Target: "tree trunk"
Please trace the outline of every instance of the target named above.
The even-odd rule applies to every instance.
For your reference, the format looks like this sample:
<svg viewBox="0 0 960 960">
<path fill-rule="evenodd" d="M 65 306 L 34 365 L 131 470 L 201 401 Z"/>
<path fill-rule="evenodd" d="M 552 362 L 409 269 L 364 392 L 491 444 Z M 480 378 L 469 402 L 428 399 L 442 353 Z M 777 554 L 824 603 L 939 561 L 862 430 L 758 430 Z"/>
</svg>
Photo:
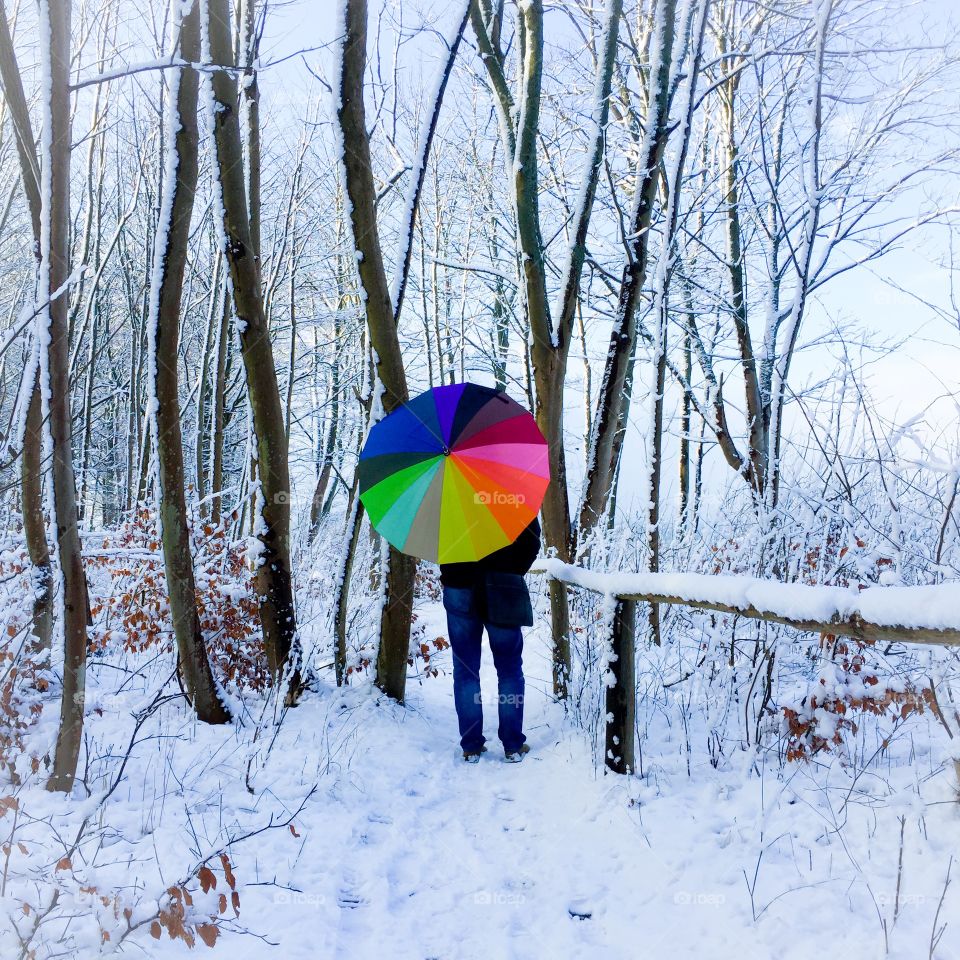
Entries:
<svg viewBox="0 0 960 960">
<path fill-rule="evenodd" d="M 683 356 L 684 360 L 684 384 L 681 407 L 679 466 L 679 524 L 680 536 L 684 537 L 688 529 L 690 506 L 690 440 L 692 401 L 689 385 L 692 377 L 692 352 L 690 340 L 689 327 L 684 332 Z"/>
<path fill-rule="evenodd" d="M 247 160 L 247 190 L 249 209 L 251 247 L 262 270 L 261 253 L 261 152 L 259 110 L 259 92 L 257 72 L 255 68 L 259 49 L 259 38 L 256 33 L 256 0 L 242 0 L 240 14 L 239 37 L 242 46 L 241 63 L 244 68 L 243 96 L 246 108 Z"/>
<path fill-rule="evenodd" d="M 376 355 L 377 388 L 381 391 L 383 412 L 388 413 L 408 400 L 408 390 L 390 292 L 388 287 L 380 244 L 375 205 L 376 192 L 373 179 L 363 97 L 366 54 L 367 0 L 346 0 L 339 103 L 337 107 L 337 116 L 345 149 L 342 157 L 354 244 L 358 252 L 358 269 L 365 296 L 365 309 L 371 344 Z M 384 692 L 400 702 L 404 699 L 413 597 L 415 562 L 391 546 L 388 553 L 384 604 L 381 612 L 380 643 L 377 659 L 376 684 Z"/>
<path fill-rule="evenodd" d="M 53 577 L 43 509 L 43 470 L 42 455 L 43 429 L 40 392 L 36 382 L 37 370 L 31 374 L 35 381 L 30 393 L 21 460 L 22 505 L 24 534 L 32 569 L 34 596 L 32 613 L 33 649 L 37 651 L 49 649 L 52 643 L 53 619 L 54 614 Z"/>
<path fill-rule="evenodd" d="M 449 44 L 447 58 L 430 111 L 426 129 L 421 136 L 418 155 L 414 160 L 415 180 L 400 233 L 402 254 L 398 261 L 392 293 L 394 317 L 398 323 L 404 299 L 413 247 L 414 226 L 425 179 L 429 154 L 436 129 L 445 92 L 465 29 L 472 0 L 463 3 L 463 12 L 453 39 Z"/>
<path fill-rule="evenodd" d="M 336 586 L 335 602 L 334 647 L 335 676 L 338 687 L 346 683 L 347 656 L 347 626 L 349 593 L 348 586 L 352 572 L 362 523 L 363 507 L 359 499 L 358 483 L 356 479 L 350 493 L 350 501 L 348 505 L 346 530 L 343 542 L 343 554 Z"/>
<path fill-rule="evenodd" d="M 256 530 L 260 546 L 256 572 L 262 630 L 269 666 L 277 683 L 289 668 L 289 702 L 297 699 L 301 686 L 299 664 L 295 662 L 296 623 L 289 546 L 290 508 L 289 472 L 284 418 L 272 347 L 263 306 L 259 264 L 251 231 L 238 112 L 238 83 L 230 69 L 213 71 L 214 130 L 227 258 L 230 270 L 253 426 L 260 492 Z M 209 37 L 212 62 L 231 68 L 235 66 L 228 0 L 209 0 Z"/>
<path fill-rule="evenodd" d="M 537 144 L 543 59 L 543 6 L 541 0 L 535 0 L 520 7 L 519 20 L 522 80 L 519 93 L 521 125 L 516 131 L 513 124 L 514 104 L 503 72 L 503 56 L 491 32 L 492 25 L 479 0 L 474 0 L 470 17 L 493 93 L 507 158 L 512 158 L 513 189 L 527 318 L 532 336 L 531 357 L 537 423 L 548 445 L 551 479 L 541 507 L 545 542 L 558 558 L 570 561 L 570 526 L 563 431 L 563 393 L 566 353 L 557 349 L 548 306 L 543 246 L 540 224 L 537 167 Z M 565 590 L 551 583 L 551 627 L 553 639 L 553 684 L 555 696 L 565 699 L 570 668 L 569 611 Z"/>
<path fill-rule="evenodd" d="M 740 222 L 738 172 L 738 151 L 735 132 L 734 111 L 739 74 L 735 74 L 722 88 L 722 110 L 724 163 L 724 205 L 726 213 L 727 266 L 730 279 L 731 309 L 739 348 L 745 388 L 747 425 L 749 434 L 749 462 L 746 475 L 757 494 L 762 495 L 765 487 L 767 468 L 767 446 L 757 358 L 753 345 L 748 322 L 746 294 L 746 271 L 742 247 L 742 228 Z M 721 53 L 726 51 L 721 43 Z"/>
<path fill-rule="evenodd" d="M 535 0 L 519 5 L 519 49 L 521 76 L 517 111 L 504 75 L 504 56 L 500 48 L 501 7 L 495 12 L 482 0 L 474 0 L 470 10 L 471 21 L 492 91 L 508 163 L 512 160 L 513 187 L 527 317 L 532 337 L 530 352 L 538 424 L 548 444 L 551 476 L 541 510 L 545 543 L 560 559 L 569 560 L 572 543 L 563 430 L 564 384 L 585 252 L 585 242 L 601 163 L 622 1 L 609 0 L 602 52 L 598 60 L 591 151 L 574 219 L 573 240 L 555 330 L 550 318 L 539 210 L 537 144 L 543 63 L 543 0 Z M 569 615 L 566 591 L 551 584 L 551 622 L 554 645 L 553 688 L 556 697 L 565 699 L 570 668 Z M 518 127 L 514 126 L 514 114 L 518 114 Z"/>
<path fill-rule="evenodd" d="M 60 724 L 48 789 L 69 792 L 73 786 L 81 745 L 84 705 L 87 622 L 87 596 L 79 536 L 75 480 L 72 455 L 72 428 L 68 379 L 68 343 L 67 330 L 68 298 L 64 291 L 37 320 L 41 344 L 46 340 L 46 352 L 41 347 L 40 382 L 43 412 L 48 420 L 48 442 L 52 448 L 51 519 L 55 525 L 62 590 L 62 624 L 64 640 L 63 680 Z M 41 221 L 41 278 L 38 288 L 39 298 L 46 299 L 65 286 L 69 274 L 71 125 L 69 84 L 71 13 L 70 0 L 54 0 L 40 7 L 41 60 L 50 82 L 44 95 L 43 156 L 40 193 L 43 207 Z"/>
<path fill-rule="evenodd" d="M 317 535 L 323 515 L 328 485 L 333 467 L 333 457 L 337 446 L 340 415 L 340 342 L 342 331 L 340 317 L 340 311 L 344 303 L 344 296 L 341 290 L 337 302 L 337 309 L 334 314 L 334 356 L 331 366 L 329 423 L 324 444 L 321 466 L 311 502 L 309 533 L 309 543 L 313 543 Z"/>
<path fill-rule="evenodd" d="M 650 111 L 637 172 L 636 200 L 631 218 L 629 256 L 623 272 L 618 304 L 596 407 L 588 461 L 590 467 L 577 527 L 578 545 L 583 546 L 606 512 L 622 448 L 629 408 L 625 400 L 625 391 L 637 340 L 637 305 L 647 270 L 650 228 L 657 195 L 660 165 L 670 131 L 668 114 L 676 0 L 658 0 L 656 8 L 656 30 L 650 42 L 656 46 L 658 70 L 648 78 Z"/>
<path fill-rule="evenodd" d="M 211 519 L 214 525 L 219 524 L 222 512 L 223 467 L 227 366 L 230 338 L 230 321 L 232 301 L 228 285 L 224 292 L 218 337 L 210 436 L 211 453 L 210 464 Z"/>
<path fill-rule="evenodd" d="M 171 131 L 176 131 L 173 141 L 167 144 L 168 155 L 161 199 L 161 218 L 158 224 L 148 334 L 153 380 L 153 423 L 158 463 L 160 518 L 166 581 L 181 670 L 187 693 L 200 721 L 222 724 L 230 719 L 214 680 L 200 627 L 184 483 L 184 465 L 180 421 L 178 371 L 180 308 L 191 220 L 198 177 L 198 145 L 197 110 L 199 81 L 197 71 L 187 68 L 173 75 L 170 92 Z M 179 54 L 182 60 L 192 64 L 200 60 L 199 0 L 195 0 L 180 24 Z"/>
<path fill-rule="evenodd" d="M 654 310 L 657 326 L 654 344 L 650 433 L 647 444 L 649 457 L 648 480 L 648 571 L 659 572 L 661 556 L 661 487 L 664 415 L 669 323 L 669 295 L 674 266 L 676 234 L 680 213 L 680 203 L 683 173 L 689 146 L 694 107 L 694 98 L 708 11 L 708 2 L 700 2 L 696 31 L 696 43 L 690 81 L 686 88 L 686 101 L 682 109 L 682 140 L 674 158 L 667 166 L 665 193 L 668 199 L 662 231 L 663 237 L 654 290 Z M 661 626 L 659 605 L 651 602 L 648 613 L 651 640 L 656 646 L 661 646 Z M 682 27 L 685 39 L 680 48 L 685 48 L 691 21 L 687 20 Z M 684 400 L 689 402 L 689 393 L 685 391 Z"/>
<path fill-rule="evenodd" d="M 620 599 L 615 604 L 610 640 L 611 654 L 610 671 L 612 683 L 607 684 L 605 695 L 605 712 L 607 720 L 605 730 L 605 766 L 614 773 L 631 774 L 635 769 L 636 682 L 635 671 L 636 600 Z"/>
<path fill-rule="evenodd" d="M 650 433 L 649 439 L 648 512 L 647 524 L 648 538 L 648 568 L 650 572 L 658 572 L 660 568 L 660 520 L 664 400 L 667 360 L 667 307 L 665 293 L 661 291 L 661 299 L 655 350 Z M 648 606 L 648 619 L 651 640 L 655 646 L 661 646 L 660 612 L 657 604 L 653 603 Z"/>
<path fill-rule="evenodd" d="M 53 611 L 53 589 L 50 553 L 47 541 L 43 504 L 43 472 L 42 463 L 43 429 L 40 395 L 35 356 L 31 354 L 30 369 L 23 373 L 33 381 L 28 387 L 29 402 L 25 425 L 21 463 L 22 508 L 24 535 L 33 575 L 34 599 L 32 618 L 35 650 L 48 649 L 52 641 Z M 38 165 L 29 114 L 3 1 L 0 0 L 0 80 L 14 132 L 21 174 L 21 183 L 27 200 L 34 242 L 34 253 L 39 259 L 41 236 L 41 206 Z"/>
<path fill-rule="evenodd" d="M 292 419 L 293 396 L 296 377 L 295 370 L 295 364 L 297 356 L 297 321 L 296 306 L 298 254 L 297 249 L 296 223 L 294 219 L 292 248 L 289 267 L 288 290 L 289 334 L 288 363 L 285 404 L 285 430 L 289 447 Z"/>
<path fill-rule="evenodd" d="M 214 273 L 211 282 L 206 328 L 197 393 L 195 459 L 196 493 L 201 517 L 207 516 L 209 509 L 206 502 L 207 484 L 207 468 L 209 452 L 208 413 L 210 365 L 218 326 L 217 308 L 220 304 L 220 275 L 223 256 L 218 251 L 215 256 Z"/>
</svg>

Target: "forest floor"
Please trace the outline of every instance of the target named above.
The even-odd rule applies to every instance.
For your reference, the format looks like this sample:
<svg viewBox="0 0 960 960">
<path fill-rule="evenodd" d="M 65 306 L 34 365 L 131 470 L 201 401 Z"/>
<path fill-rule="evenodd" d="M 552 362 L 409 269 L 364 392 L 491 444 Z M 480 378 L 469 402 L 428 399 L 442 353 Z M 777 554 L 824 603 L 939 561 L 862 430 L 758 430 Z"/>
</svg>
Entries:
<svg viewBox="0 0 960 960">
<path fill-rule="evenodd" d="M 853 772 L 837 761 L 780 765 L 761 754 L 736 750 L 717 767 L 686 750 L 687 734 L 650 713 L 644 720 L 644 776 L 624 778 L 597 772 L 588 738 L 547 695 L 550 664 L 545 638 L 535 634 L 527 639 L 527 732 L 532 751 L 521 765 L 503 763 L 491 709 L 485 719 L 490 750 L 477 766 L 462 763 L 457 745 L 449 649 L 431 660 L 440 675 L 410 680 L 405 707 L 385 700 L 367 683 L 340 690 L 326 683 L 285 715 L 279 729 L 247 719 L 230 729 L 196 725 L 179 700 L 153 713 L 140 730 L 121 783 L 97 815 L 101 837 L 71 866 L 81 882 L 105 888 L 134 884 L 147 902 L 229 838 L 248 836 L 230 846 L 240 914 L 226 923 L 214 953 L 245 960 L 275 956 L 315 960 L 636 957 L 799 960 L 820 952 L 845 958 L 960 959 L 960 863 L 944 893 L 948 867 L 960 854 L 960 810 L 947 771 L 931 771 L 918 745 L 901 740 L 907 761 Z M 123 753 L 131 732 L 115 718 L 150 688 L 116 690 L 115 671 L 93 666 L 87 745 L 102 755 Z M 159 959 L 187 955 L 183 942 L 152 938 L 144 927 L 124 943 L 124 951 Z M 54 823 L 62 836 L 79 814 L 57 797 L 30 793 L 30 814 Z M 428 636 L 443 633 L 440 607 L 423 609 Z M 496 690 L 492 663 L 485 649 L 482 677 L 485 692 Z M 932 952 L 930 935 L 948 924 Z"/>
</svg>

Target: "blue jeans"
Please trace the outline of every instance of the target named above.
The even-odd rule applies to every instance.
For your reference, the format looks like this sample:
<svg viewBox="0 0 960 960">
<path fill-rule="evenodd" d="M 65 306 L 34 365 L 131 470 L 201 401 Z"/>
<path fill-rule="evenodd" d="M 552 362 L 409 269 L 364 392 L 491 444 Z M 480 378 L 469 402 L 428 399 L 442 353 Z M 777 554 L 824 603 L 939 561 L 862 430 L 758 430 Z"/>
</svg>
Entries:
<svg viewBox="0 0 960 960">
<path fill-rule="evenodd" d="M 444 587 L 444 600 L 454 664 L 454 697 L 463 752 L 479 752 L 484 745 L 481 691 L 479 674 L 481 659 L 481 638 L 485 627 L 498 676 L 498 693 L 499 737 L 506 753 L 517 752 L 526 739 L 522 731 L 525 683 L 522 668 L 522 634 L 519 626 L 500 626 L 484 621 L 477 613 L 472 590 L 468 588 Z"/>
</svg>

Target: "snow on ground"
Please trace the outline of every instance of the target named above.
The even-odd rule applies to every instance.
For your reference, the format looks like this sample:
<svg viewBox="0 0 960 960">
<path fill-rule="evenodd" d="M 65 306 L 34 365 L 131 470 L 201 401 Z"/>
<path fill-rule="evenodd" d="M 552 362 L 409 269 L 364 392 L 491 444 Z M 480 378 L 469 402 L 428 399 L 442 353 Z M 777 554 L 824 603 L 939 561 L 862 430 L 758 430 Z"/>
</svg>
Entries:
<svg viewBox="0 0 960 960">
<path fill-rule="evenodd" d="M 240 895 L 240 912 L 213 949 L 231 960 L 369 958 L 584 958 L 691 957 L 797 960 L 821 953 L 847 958 L 960 959 L 960 864 L 956 864 L 936 922 L 949 924 L 933 954 L 929 944 L 951 857 L 960 855 L 960 812 L 949 770 L 932 771 L 921 726 L 903 744 L 909 763 L 885 763 L 855 778 L 837 762 L 789 765 L 782 775 L 764 756 L 740 751 L 716 770 L 705 757 L 688 772 L 682 730 L 644 719 L 644 777 L 624 779 L 596 771 L 586 737 L 547 696 L 550 662 L 544 637 L 532 636 L 527 643 L 529 755 L 521 765 L 503 764 L 491 707 L 486 716 L 490 751 L 476 767 L 462 764 L 457 747 L 448 650 L 433 660 L 441 676 L 410 681 L 406 707 L 387 702 L 365 683 L 340 691 L 326 683 L 286 715 L 274 742 L 269 725 L 252 741 L 253 716 L 240 728 L 207 728 L 192 722 L 178 700 L 146 721 L 122 782 L 98 819 L 105 837 L 71 865 L 80 880 L 154 897 L 229 836 L 281 824 L 232 846 L 231 857 Z M 94 667 L 88 733 L 93 751 L 121 753 L 131 734 L 130 708 L 148 689 L 97 699 L 97 683 L 117 684 L 113 671 Z M 60 798 L 36 791 L 22 801 L 33 817 L 53 816 L 63 834 L 79 815 Z M 123 951 L 163 959 L 185 955 L 184 943 L 152 939 L 144 927 L 125 942 Z M 428 635 L 442 631 L 442 610 L 427 609 Z M 482 677 L 486 694 L 495 690 L 492 664 L 486 651 Z M 100 944 L 82 938 L 76 956 L 97 956 Z M 14 956 L 14 942 L 4 934 L 0 955 Z"/>
</svg>

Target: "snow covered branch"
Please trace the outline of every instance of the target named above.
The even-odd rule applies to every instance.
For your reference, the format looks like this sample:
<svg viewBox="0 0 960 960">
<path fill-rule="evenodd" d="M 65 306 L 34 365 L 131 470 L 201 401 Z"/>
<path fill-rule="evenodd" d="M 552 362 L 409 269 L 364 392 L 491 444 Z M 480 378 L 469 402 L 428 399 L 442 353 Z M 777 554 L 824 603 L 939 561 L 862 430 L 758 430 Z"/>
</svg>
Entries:
<svg viewBox="0 0 960 960">
<path fill-rule="evenodd" d="M 842 587 L 779 582 L 740 576 L 717 576 L 689 573 L 615 573 L 595 571 L 549 558 L 536 565 L 531 572 L 545 573 L 553 579 L 618 600 L 630 600 L 685 606 L 783 624 L 799 630 L 854 637 L 859 640 L 949 645 L 960 644 L 960 582 L 925 586 L 873 587 L 857 592 Z"/>
</svg>

